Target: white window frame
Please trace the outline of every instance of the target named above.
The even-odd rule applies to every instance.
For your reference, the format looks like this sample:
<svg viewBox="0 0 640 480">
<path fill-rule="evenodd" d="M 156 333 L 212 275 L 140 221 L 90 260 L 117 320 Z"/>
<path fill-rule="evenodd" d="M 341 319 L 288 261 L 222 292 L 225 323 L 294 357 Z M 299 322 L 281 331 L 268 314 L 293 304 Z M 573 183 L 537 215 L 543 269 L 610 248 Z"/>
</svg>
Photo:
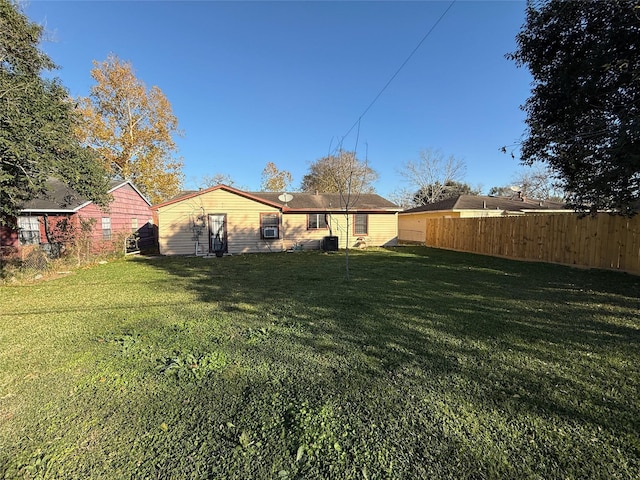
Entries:
<svg viewBox="0 0 640 480">
<path fill-rule="evenodd" d="M 112 238 L 112 233 L 111 218 L 109 217 L 102 217 L 101 221 L 102 231 L 102 236 L 103 240 L 111 240 Z"/>
<path fill-rule="evenodd" d="M 41 243 L 39 218 L 36 216 L 20 216 L 18 219 L 18 230 L 20 245 L 38 245 Z"/>
<path fill-rule="evenodd" d="M 325 230 L 328 228 L 328 224 L 325 213 L 314 213 L 312 214 L 308 214 L 307 219 L 307 230 Z M 315 226 L 312 226 L 312 219 L 316 220 L 313 222 Z"/>
</svg>

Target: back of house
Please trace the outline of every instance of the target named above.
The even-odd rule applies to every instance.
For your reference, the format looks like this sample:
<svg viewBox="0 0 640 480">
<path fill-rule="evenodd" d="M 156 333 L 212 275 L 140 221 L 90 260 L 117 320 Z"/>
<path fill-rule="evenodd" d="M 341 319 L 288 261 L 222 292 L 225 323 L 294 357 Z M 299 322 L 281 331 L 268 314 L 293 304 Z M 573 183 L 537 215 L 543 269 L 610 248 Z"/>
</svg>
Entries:
<svg viewBox="0 0 640 480">
<path fill-rule="evenodd" d="M 158 217 L 160 254 L 169 255 L 204 255 L 208 254 L 273 252 L 294 249 L 317 249 L 329 246 L 337 248 L 371 246 L 389 246 L 397 244 L 397 214 L 400 208 L 376 194 L 362 194 L 345 209 L 343 199 L 337 194 L 322 194 L 296 193 L 285 195 L 273 192 L 247 192 L 224 185 L 219 185 L 205 190 L 186 192 L 170 200 L 152 207 Z"/>
</svg>

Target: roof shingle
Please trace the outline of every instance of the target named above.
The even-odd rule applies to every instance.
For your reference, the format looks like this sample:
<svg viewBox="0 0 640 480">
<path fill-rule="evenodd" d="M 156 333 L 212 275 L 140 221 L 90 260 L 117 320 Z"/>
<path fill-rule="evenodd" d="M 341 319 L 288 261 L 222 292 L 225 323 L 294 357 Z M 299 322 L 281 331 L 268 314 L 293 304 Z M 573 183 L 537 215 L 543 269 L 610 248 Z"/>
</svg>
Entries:
<svg viewBox="0 0 640 480">
<path fill-rule="evenodd" d="M 409 209 L 401 213 L 414 213 L 434 211 L 467 210 L 482 210 L 484 209 L 514 211 L 529 210 L 565 210 L 566 208 L 564 204 L 547 200 L 543 201 L 530 199 L 473 195 L 459 195 L 435 203 Z"/>
</svg>

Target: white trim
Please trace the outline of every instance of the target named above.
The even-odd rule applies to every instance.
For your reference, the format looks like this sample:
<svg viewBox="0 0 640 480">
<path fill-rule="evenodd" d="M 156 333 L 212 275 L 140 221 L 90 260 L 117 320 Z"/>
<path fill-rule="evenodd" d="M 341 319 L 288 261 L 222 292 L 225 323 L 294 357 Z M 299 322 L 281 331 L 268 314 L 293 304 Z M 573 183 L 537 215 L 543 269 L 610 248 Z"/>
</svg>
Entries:
<svg viewBox="0 0 640 480">
<path fill-rule="evenodd" d="M 77 210 L 65 209 L 23 209 L 19 212 L 20 214 L 25 213 L 75 213 L 76 211 Z"/>
<path fill-rule="evenodd" d="M 150 206 L 152 205 L 148 199 L 138 190 L 132 182 L 131 180 L 124 180 L 120 183 L 110 189 L 107 193 L 111 193 L 116 190 L 120 188 L 126 184 L 129 184 L 144 201 Z"/>
</svg>

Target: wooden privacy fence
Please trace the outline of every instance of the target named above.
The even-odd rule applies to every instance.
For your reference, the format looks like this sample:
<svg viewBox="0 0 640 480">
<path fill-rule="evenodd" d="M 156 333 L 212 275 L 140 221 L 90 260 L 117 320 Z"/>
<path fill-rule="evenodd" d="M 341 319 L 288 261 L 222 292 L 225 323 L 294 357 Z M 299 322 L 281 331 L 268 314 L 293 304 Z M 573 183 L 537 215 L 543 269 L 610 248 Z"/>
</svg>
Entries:
<svg viewBox="0 0 640 480">
<path fill-rule="evenodd" d="M 466 218 L 438 218 L 426 219 L 424 242 L 426 246 L 525 260 L 539 261 L 587 267 L 620 270 L 640 275 L 640 215 L 630 218 L 604 214 L 582 217 L 575 214 Z"/>
</svg>

